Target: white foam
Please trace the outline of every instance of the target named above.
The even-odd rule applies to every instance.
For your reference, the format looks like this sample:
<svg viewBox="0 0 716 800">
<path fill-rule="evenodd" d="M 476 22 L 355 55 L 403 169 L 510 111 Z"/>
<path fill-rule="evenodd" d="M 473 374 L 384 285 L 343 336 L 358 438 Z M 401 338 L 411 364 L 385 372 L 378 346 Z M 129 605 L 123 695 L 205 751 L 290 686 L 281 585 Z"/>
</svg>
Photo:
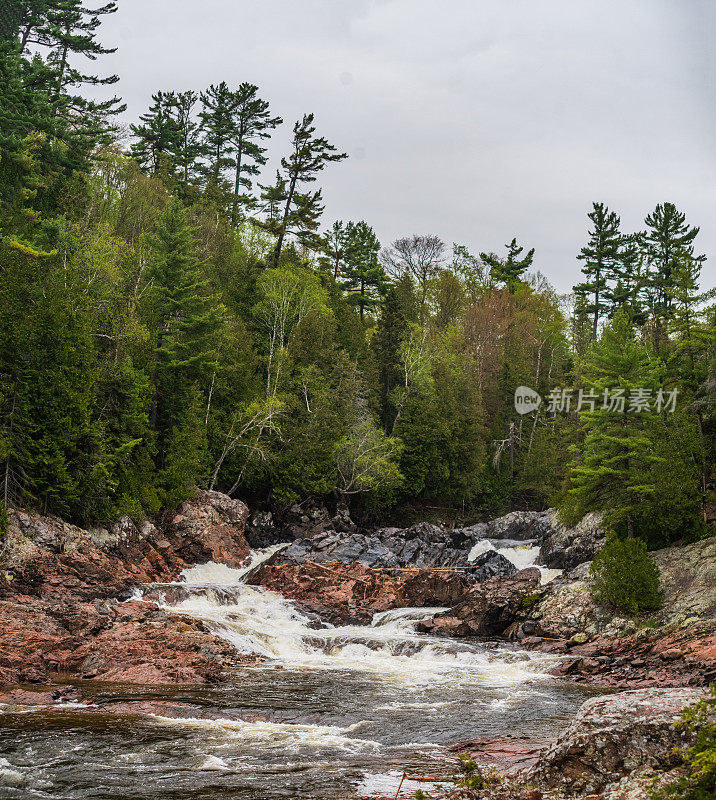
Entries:
<svg viewBox="0 0 716 800">
<path fill-rule="evenodd" d="M 181 581 L 184 585 L 192 587 L 223 586 L 235 586 L 241 583 L 246 575 L 281 549 L 285 549 L 288 545 L 284 543 L 251 552 L 248 562 L 242 568 L 232 568 L 222 564 L 210 562 L 185 569 L 180 575 Z"/>
<path fill-rule="evenodd" d="M 550 569 L 537 564 L 540 548 L 528 543 L 520 545 L 505 547 L 496 546 L 494 542 L 488 539 L 482 539 L 475 544 L 468 555 L 468 560 L 472 562 L 485 552 L 495 551 L 507 558 L 519 571 L 533 566 L 538 568 L 541 574 L 541 584 L 545 585 L 562 574 L 562 570 Z"/>
<path fill-rule="evenodd" d="M 201 620 L 217 635 L 232 643 L 242 653 L 253 653 L 291 668 L 355 671 L 371 673 L 377 681 L 397 685 L 426 685 L 432 682 L 456 685 L 514 686 L 546 673 L 560 661 L 555 657 L 537 653 L 516 654 L 511 651 L 493 650 L 456 640 L 418 635 L 414 623 L 446 609 L 439 608 L 410 608 L 394 609 L 374 615 L 371 626 L 325 626 L 316 630 L 314 621 L 281 595 L 264 588 L 246 585 L 243 581 L 248 573 L 285 545 L 279 545 L 251 553 L 250 562 L 239 570 L 213 563 L 200 565 L 184 571 L 181 585 L 190 590 L 172 605 L 165 599 L 161 603 L 176 612 Z"/>
<path fill-rule="evenodd" d="M 205 759 L 203 763 L 199 768 L 200 771 L 228 771 L 230 768 L 224 759 L 209 754 Z"/>
<path fill-rule="evenodd" d="M 265 721 L 255 721 L 197 718 L 173 718 L 151 715 L 158 724 L 193 730 L 214 739 L 221 739 L 224 744 L 238 743 L 260 746 L 293 749 L 324 747 L 352 752 L 374 752 L 380 749 L 380 743 L 371 740 L 356 738 L 347 735 L 358 729 L 363 723 L 357 723 L 346 728 L 305 724 L 277 723 Z M 218 759 L 213 764 L 215 769 L 218 762 L 224 760 Z"/>
</svg>

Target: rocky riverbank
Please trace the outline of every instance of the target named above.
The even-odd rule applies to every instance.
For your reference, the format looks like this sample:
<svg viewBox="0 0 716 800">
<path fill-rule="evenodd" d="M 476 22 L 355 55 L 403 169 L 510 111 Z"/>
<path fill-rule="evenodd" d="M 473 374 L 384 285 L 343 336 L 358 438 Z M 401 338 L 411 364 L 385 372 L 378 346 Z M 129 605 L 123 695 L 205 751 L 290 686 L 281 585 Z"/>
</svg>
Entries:
<svg viewBox="0 0 716 800">
<path fill-rule="evenodd" d="M 551 742 L 510 735 L 460 743 L 457 748 L 513 777 L 499 796 L 534 800 L 554 797 L 637 798 L 644 782 L 671 766 L 672 748 L 685 743 L 684 731 L 673 726 L 683 707 L 703 695 L 704 687 L 716 678 L 716 538 L 656 552 L 664 600 L 663 609 L 647 618 L 628 618 L 595 604 L 590 590 L 589 561 L 605 541 L 597 517 L 588 517 L 572 530 L 560 525 L 554 512 L 518 512 L 487 523 L 460 528 L 423 524 L 404 529 L 361 530 L 345 511 L 292 509 L 280 526 L 267 513 L 250 516 L 246 505 L 215 492 L 201 492 L 175 513 L 138 526 L 126 518 L 107 528 L 83 530 L 55 518 L 12 510 L 0 557 L 0 686 L 0 703 L 45 706 L 88 698 L 87 684 L 216 684 L 227 680 L 235 669 L 262 656 L 242 651 L 240 638 L 220 636 L 210 618 L 174 611 L 161 600 L 175 594 L 191 601 L 192 587 L 169 585 L 193 565 L 211 562 L 237 569 L 246 566 L 251 547 L 284 543 L 246 577 L 250 586 L 267 588 L 292 601 L 309 626 L 324 634 L 333 625 L 366 625 L 382 612 L 406 608 L 444 609 L 415 623 L 420 632 L 436 637 L 505 642 L 502 647 L 553 653 L 561 659 L 552 672 L 559 680 L 632 691 L 590 699 L 564 734 Z M 102 709 L 122 714 L 194 715 L 199 710 L 154 700 L 104 704 Z"/>
<path fill-rule="evenodd" d="M 52 517 L 10 510 L 10 526 L 3 545 L 0 578 L 0 684 L 49 683 L 58 676 L 140 683 L 203 683 L 220 681 L 228 669 L 250 658 L 207 629 L 202 622 L 166 611 L 155 604 L 129 601 L 133 589 L 141 584 L 176 580 L 182 570 L 197 562 L 216 560 L 237 568 L 248 559 L 249 547 L 242 533 L 249 511 L 244 504 L 214 492 L 203 492 L 165 519 L 139 527 L 126 518 L 109 528 L 86 531 Z"/>
<path fill-rule="evenodd" d="M 484 775 L 501 777 L 478 791 L 457 787 L 430 792 L 425 796 L 439 800 L 563 800 L 567 798 L 588 798 L 592 800 L 648 800 L 651 790 L 679 778 L 683 750 L 693 743 L 694 733 L 679 724 L 684 706 L 691 706 L 708 695 L 700 689 L 652 689 L 623 691 L 617 694 L 593 698 L 585 702 L 573 720 L 560 736 L 549 742 L 516 737 L 460 742 L 453 749 L 471 757 Z"/>
</svg>

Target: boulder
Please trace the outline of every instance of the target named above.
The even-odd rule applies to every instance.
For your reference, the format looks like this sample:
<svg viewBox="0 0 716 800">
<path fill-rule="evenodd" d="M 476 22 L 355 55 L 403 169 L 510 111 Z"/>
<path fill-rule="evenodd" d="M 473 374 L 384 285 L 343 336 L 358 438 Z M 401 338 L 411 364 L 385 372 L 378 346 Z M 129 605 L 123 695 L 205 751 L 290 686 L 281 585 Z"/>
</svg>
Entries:
<svg viewBox="0 0 716 800">
<path fill-rule="evenodd" d="M 555 526 L 556 512 L 552 509 L 544 511 L 516 511 L 485 523 L 480 523 L 463 529 L 473 540 L 486 539 L 513 540 L 518 541 L 537 540 L 541 541 Z"/>
<path fill-rule="evenodd" d="M 528 778 L 545 789 L 557 789 L 573 796 L 578 792 L 595 792 L 644 766 L 661 768 L 675 761 L 674 750 L 689 745 L 690 735 L 684 728 L 674 726 L 680 720 L 683 709 L 705 696 L 704 691 L 691 689 L 655 689 L 651 688 L 624 692 L 618 694 L 591 698 L 584 703 L 570 726 L 540 757 L 538 764 Z"/>
<path fill-rule="evenodd" d="M 332 624 L 359 624 L 369 622 L 374 614 L 396 608 L 448 606 L 458 602 L 468 591 L 472 583 L 462 571 L 451 572 L 431 569 L 398 571 L 373 569 L 357 562 L 349 564 L 325 564 L 307 562 L 300 564 L 266 564 L 248 579 L 250 584 L 263 586 L 279 593 L 295 602 L 301 610 Z"/>
<path fill-rule="evenodd" d="M 237 568 L 245 563 L 249 555 L 250 548 L 243 534 L 249 514 L 247 506 L 242 502 L 215 491 L 200 491 L 197 496 L 184 502 L 176 515 L 172 517 L 165 533 L 173 547 L 174 552 L 186 562 L 192 564 L 205 562 L 211 560 Z"/>
<path fill-rule="evenodd" d="M 528 568 L 508 577 L 494 577 L 473 586 L 460 602 L 445 612 L 418 623 L 417 630 L 436 635 L 488 637 L 501 636 L 523 615 L 531 595 L 539 589 L 541 575 L 537 568 Z"/>
<path fill-rule="evenodd" d="M 601 515 L 592 513 L 587 515 L 573 528 L 568 528 L 561 524 L 555 512 L 550 512 L 551 518 L 551 524 L 543 540 L 540 550 L 540 562 L 547 567 L 554 569 L 571 570 L 585 562 L 591 561 L 604 544 L 605 540 L 605 532 L 602 526 Z"/>
</svg>

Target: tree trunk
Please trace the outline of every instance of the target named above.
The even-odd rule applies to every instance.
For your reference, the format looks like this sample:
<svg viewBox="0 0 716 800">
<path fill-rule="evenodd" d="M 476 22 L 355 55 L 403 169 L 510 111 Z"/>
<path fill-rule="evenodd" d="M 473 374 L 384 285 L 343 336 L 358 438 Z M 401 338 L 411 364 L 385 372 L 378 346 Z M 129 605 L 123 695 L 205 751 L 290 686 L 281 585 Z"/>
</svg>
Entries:
<svg viewBox="0 0 716 800">
<path fill-rule="evenodd" d="M 234 197 L 232 211 L 232 224 L 237 225 L 238 203 L 242 165 L 243 151 L 243 142 L 244 130 L 243 132 L 243 125 L 239 133 L 236 157 L 236 167 L 234 193 Z"/>
<path fill-rule="evenodd" d="M 284 240 L 289 216 L 297 181 L 297 176 L 295 173 L 292 177 L 289 192 L 286 203 L 282 222 L 279 231 L 279 233 L 273 256 L 273 265 L 278 266 L 279 261 L 282 250 Z"/>
</svg>

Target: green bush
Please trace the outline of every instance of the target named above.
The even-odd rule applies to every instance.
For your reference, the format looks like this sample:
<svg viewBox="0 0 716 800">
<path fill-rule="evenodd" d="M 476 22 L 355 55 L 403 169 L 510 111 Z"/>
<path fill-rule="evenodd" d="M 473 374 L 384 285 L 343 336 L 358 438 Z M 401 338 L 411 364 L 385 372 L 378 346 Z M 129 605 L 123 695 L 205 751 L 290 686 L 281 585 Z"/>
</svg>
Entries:
<svg viewBox="0 0 716 800">
<path fill-rule="evenodd" d="M 658 568 L 648 553 L 644 542 L 636 539 L 624 540 L 612 535 L 602 550 L 595 556 L 591 568 L 591 574 L 594 580 L 593 596 L 597 602 L 609 605 L 633 614 L 659 609 L 661 605 Z"/>
<path fill-rule="evenodd" d="M 685 752 L 686 766 L 685 774 L 676 781 L 653 795 L 654 800 L 713 800 L 716 796 L 716 682 L 711 687 L 711 697 L 685 710 L 682 725 L 696 735 L 695 743 Z"/>
<path fill-rule="evenodd" d="M 3 501 L 0 501 L 0 542 L 4 539 L 9 527 L 9 518 L 6 507 Z"/>
</svg>

